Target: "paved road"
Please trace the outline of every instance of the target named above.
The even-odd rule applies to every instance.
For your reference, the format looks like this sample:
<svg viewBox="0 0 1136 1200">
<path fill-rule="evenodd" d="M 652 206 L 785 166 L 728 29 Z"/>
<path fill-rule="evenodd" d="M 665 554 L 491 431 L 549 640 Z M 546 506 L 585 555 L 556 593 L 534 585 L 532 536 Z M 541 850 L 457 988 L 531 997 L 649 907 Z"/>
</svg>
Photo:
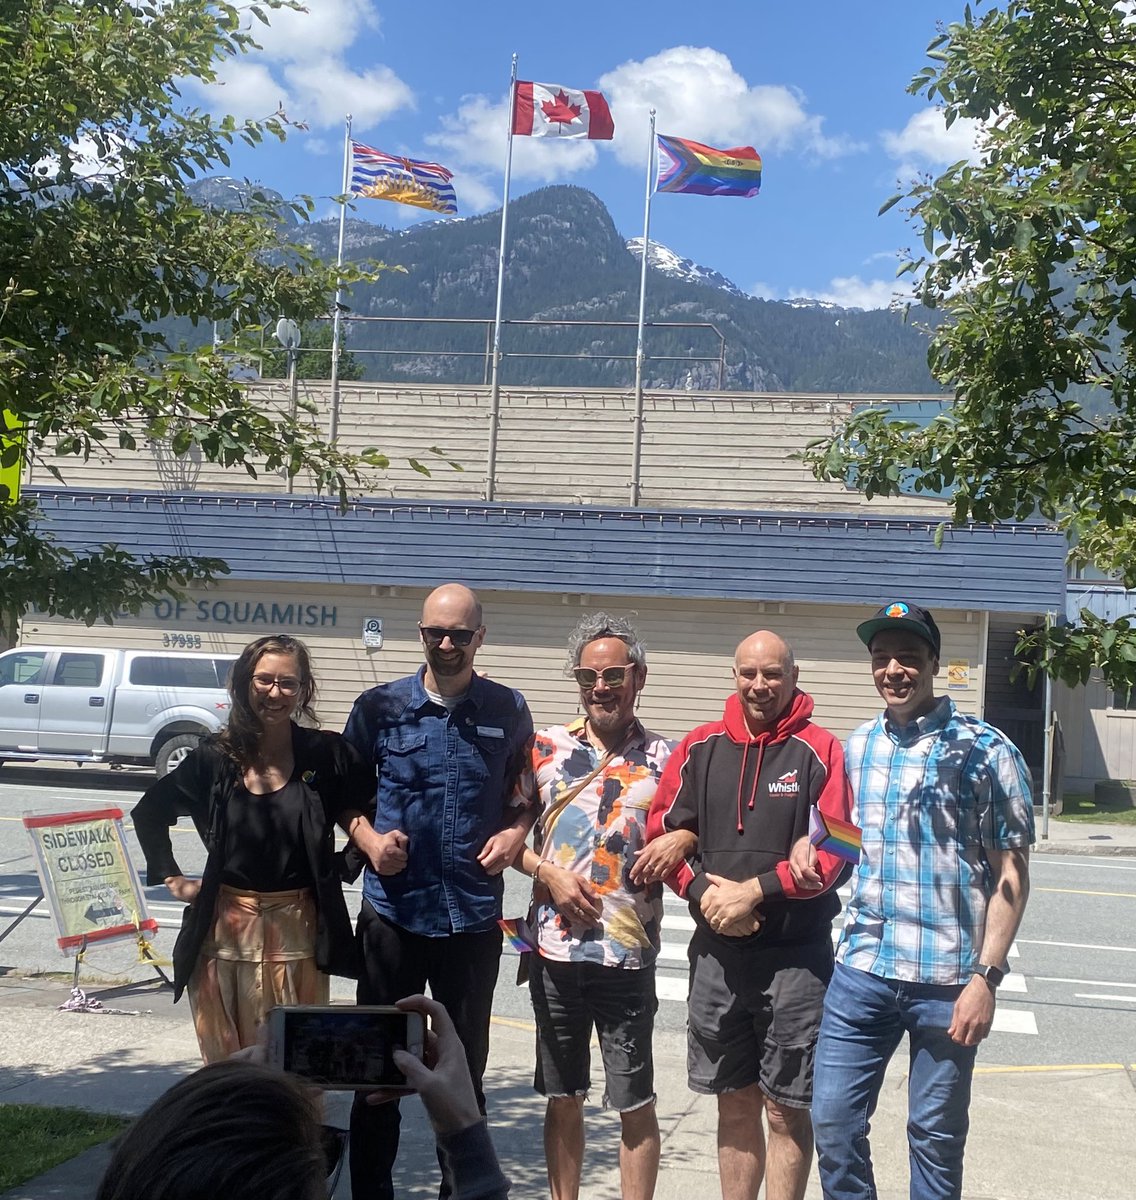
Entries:
<svg viewBox="0 0 1136 1200">
<path fill-rule="evenodd" d="M 995 1030 L 983 1051 L 983 1063 L 1013 1066 L 1124 1063 L 1136 1061 L 1136 858 L 1043 855 L 1032 858 L 1032 898 L 1011 959 L 1012 972 L 1002 988 Z M 128 811 L 152 777 L 142 773 L 6 766 L 0 774 L 0 929 L 26 908 L 38 890 L 30 846 L 22 824 L 22 815 L 115 804 Z M 686 946 L 694 925 L 684 904 L 668 893 L 665 901 L 664 944 L 659 970 L 660 1030 L 679 1032 L 685 1023 Z M 47 908 L 43 904 L 0 945 L 0 969 L 69 971 L 73 961 L 58 953 Z M 145 978 L 132 945 L 120 943 L 92 950 L 87 961 L 93 978 Z M 498 1016 L 527 1022 L 531 1017 L 527 992 L 515 986 L 515 958 L 505 956 L 494 1009 Z M 150 911 L 163 925 L 154 943 L 160 955 L 168 956 L 182 911 L 161 887 L 145 890 Z M 173 833 L 180 862 L 189 873 L 200 870 L 204 858 L 195 831 L 187 824 Z M 512 872 L 507 879 L 506 913 L 519 915 L 526 908 L 528 882 Z M 350 983 L 339 982 L 335 995 L 350 999 Z M 350 889 L 349 908 L 358 908 L 357 889 Z M 136 863 L 143 862 L 128 827 Z"/>
<path fill-rule="evenodd" d="M 979 1055 L 965 1200 L 1031 1200 L 1043 1194 L 1089 1200 L 1128 1200 L 1136 1170 L 1136 933 L 1136 856 L 1091 858 L 1050 853 L 1033 858 L 1034 894 L 1015 950 L 1013 974 L 999 1004 L 999 1026 Z M 169 1005 L 169 993 L 147 986 L 100 992 L 113 1015 L 98 1017 L 57 1012 L 65 988 L 17 978 L 12 969 L 68 969 L 71 961 L 56 953 L 50 919 L 42 907 L 0 945 L 0 1090 L 5 1100 L 78 1104 L 120 1112 L 137 1112 L 197 1062 L 189 1014 Z M 668 897 L 656 1062 L 664 1153 L 658 1200 L 717 1194 L 713 1104 L 691 1095 L 685 1085 L 684 958 L 690 924 L 682 905 Z M 38 887 L 21 815 L 114 804 L 128 809 L 147 782 L 146 776 L 103 771 L 5 767 L 0 773 L 0 927 L 26 906 Z M 531 1093 L 532 1028 L 527 992 L 514 986 L 515 958 L 506 958 L 496 999 L 489 1079 L 497 1145 L 518 1196 L 541 1194 L 544 1188 L 540 1141 L 541 1106 Z M 872 1126 L 881 1200 L 906 1200 L 904 1061 L 896 1056 Z M 598 1093 L 588 1108 L 589 1145 L 582 1200 L 616 1200 L 617 1122 L 598 1112 Z M 425 1200 L 436 1194 L 432 1143 L 414 1102 L 408 1105 L 405 1152 L 400 1157 L 400 1195 Z M 93 1194 L 98 1162 L 82 1158 L 4 1200 L 82 1199 Z M 91 974 L 145 980 L 130 945 L 98 947 L 87 964 Z M 168 952 L 180 912 L 159 887 L 150 891 L 153 912 L 164 924 L 156 944 Z M 195 833 L 188 830 L 175 834 L 187 870 L 199 869 L 202 857 Z M 509 880 L 508 912 L 523 912 L 528 884 L 518 876 Z M 815 1172 L 805 1197 L 820 1200 Z M 343 1118 L 341 1102 L 331 1118 Z"/>
</svg>

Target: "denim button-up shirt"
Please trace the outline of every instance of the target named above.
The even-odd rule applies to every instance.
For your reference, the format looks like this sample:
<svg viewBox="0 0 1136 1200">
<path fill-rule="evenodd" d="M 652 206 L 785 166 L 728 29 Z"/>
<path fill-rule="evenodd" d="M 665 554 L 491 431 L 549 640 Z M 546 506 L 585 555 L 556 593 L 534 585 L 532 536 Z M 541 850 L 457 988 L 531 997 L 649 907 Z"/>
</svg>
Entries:
<svg viewBox="0 0 1136 1200">
<path fill-rule="evenodd" d="M 408 836 L 408 865 L 396 875 L 379 875 L 367 867 L 362 894 L 379 914 L 412 933 L 433 936 L 490 930 L 501 915 L 502 876 L 489 876 L 476 860 L 485 843 L 515 817 L 514 784 L 532 743 L 533 723 L 522 693 L 475 675 L 465 700 L 452 712 L 430 700 L 423 686 L 424 667 L 418 674 L 375 687 L 358 697 L 343 735 L 375 767 L 377 782 L 375 830 L 381 834 L 398 829 Z"/>
</svg>

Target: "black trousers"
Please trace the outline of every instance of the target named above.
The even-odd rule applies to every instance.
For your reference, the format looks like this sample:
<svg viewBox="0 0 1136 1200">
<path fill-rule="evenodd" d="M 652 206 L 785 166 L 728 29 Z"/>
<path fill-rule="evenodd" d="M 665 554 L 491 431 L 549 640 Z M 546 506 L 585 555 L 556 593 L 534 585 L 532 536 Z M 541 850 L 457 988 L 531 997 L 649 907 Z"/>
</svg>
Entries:
<svg viewBox="0 0 1136 1200">
<path fill-rule="evenodd" d="M 488 1055 L 489 1025 L 502 945 L 501 929 L 433 938 L 411 933 L 378 914 L 364 898 L 355 936 L 363 967 L 357 990 L 358 1004 L 389 1004 L 408 995 L 425 991 L 428 984 L 431 995 L 447 1009 L 465 1050 L 480 1110 L 486 1112 L 482 1081 Z M 350 1162 L 353 1200 L 393 1200 L 392 1169 L 398 1152 L 401 1118 L 398 1102 L 370 1106 L 357 1096 L 351 1112 Z M 450 1182 L 444 1176 L 439 1194 L 443 1199 L 451 1194 Z"/>
</svg>

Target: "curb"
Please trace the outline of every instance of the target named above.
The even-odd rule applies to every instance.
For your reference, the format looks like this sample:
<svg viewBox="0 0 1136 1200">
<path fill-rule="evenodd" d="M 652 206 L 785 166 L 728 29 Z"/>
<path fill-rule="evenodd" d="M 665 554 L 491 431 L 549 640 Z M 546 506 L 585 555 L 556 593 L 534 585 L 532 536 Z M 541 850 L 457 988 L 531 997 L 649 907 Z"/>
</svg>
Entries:
<svg viewBox="0 0 1136 1200">
<path fill-rule="evenodd" d="M 1062 854 L 1074 856 L 1136 856 L 1136 845 L 1130 845 L 1106 842 L 1087 844 L 1083 842 L 1071 843 L 1056 842 L 1051 839 L 1035 842 L 1030 850 L 1034 854 Z"/>
</svg>

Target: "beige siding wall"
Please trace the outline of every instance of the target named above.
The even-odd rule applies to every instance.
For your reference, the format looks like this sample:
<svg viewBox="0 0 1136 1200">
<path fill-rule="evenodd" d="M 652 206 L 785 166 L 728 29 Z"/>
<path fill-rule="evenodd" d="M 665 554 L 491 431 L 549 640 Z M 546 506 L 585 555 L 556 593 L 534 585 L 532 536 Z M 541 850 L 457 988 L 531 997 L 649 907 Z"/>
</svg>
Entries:
<svg viewBox="0 0 1136 1200">
<path fill-rule="evenodd" d="M 873 397 L 652 393 L 646 397 L 641 467 L 641 506 L 652 508 L 777 509 L 800 511 L 856 511 L 870 507 L 861 494 L 836 484 L 820 485 L 793 455 L 840 426 L 853 410 Z M 495 500 L 621 506 L 630 500 L 634 403 L 630 393 L 537 389 L 502 392 Z M 390 469 L 377 477 L 369 494 L 423 499 L 480 499 L 484 494 L 490 409 L 487 389 L 348 384 L 341 389 L 340 444 L 353 451 L 374 445 L 391 458 Z M 286 491 L 284 478 L 262 473 L 259 478 L 201 462 L 200 456 L 173 457 L 166 447 L 142 444 L 136 453 L 119 452 L 84 463 L 70 459 L 57 460 L 68 486 L 180 491 Z M 940 513 L 942 503 L 910 496 L 872 503 L 871 512 Z M 326 430 L 327 385 L 305 382 L 302 394 L 319 409 L 318 429 Z M 258 385 L 253 391 L 268 406 L 287 406 L 286 388 Z M 57 482 L 41 464 L 32 468 L 30 483 L 50 486 Z M 429 452 L 436 445 L 465 469 L 458 473 Z M 428 478 L 408 465 L 413 457 L 432 467 Z M 297 479 L 296 491 L 305 491 L 309 484 Z"/>
<path fill-rule="evenodd" d="M 734 645 L 753 630 L 766 627 L 788 638 L 796 648 L 802 687 L 814 696 L 817 721 L 842 736 L 880 708 L 868 671 L 866 653 L 854 635 L 854 625 L 872 613 L 856 607 L 793 604 L 760 606 L 756 603 L 482 592 L 489 638 L 477 658 L 478 668 L 525 693 L 538 726 L 563 721 L 576 711 L 576 691 L 564 674 L 566 636 L 581 614 L 603 608 L 621 615 L 634 615 L 648 649 L 650 675 L 639 713 L 646 724 L 669 736 L 679 736 L 698 724 L 718 717 L 732 685 L 730 670 Z M 215 617 L 249 618 L 258 602 L 284 604 L 305 604 L 316 619 L 334 609 L 334 623 L 293 625 L 285 629 L 305 639 L 313 651 L 320 692 L 318 708 L 325 727 L 340 729 L 355 697 L 367 687 L 415 671 L 422 660 L 416 625 L 426 589 L 354 588 L 318 589 L 249 588 L 225 583 L 191 597 L 180 620 L 171 613 L 158 620 L 152 611 L 107 628 L 30 616 L 23 622 L 21 641 L 28 643 L 161 648 L 165 634 L 186 633 L 201 637 L 203 649 L 236 652 L 250 639 L 283 627 L 220 620 Z M 980 614 L 943 613 L 944 671 L 938 686 L 945 692 L 947 659 L 967 659 L 971 667 L 967 688 L 949 692 L 964 710 L 978 713 L 984 680 Z M 380 651 L 365 651 L 361 638 L 362 623 L 369 616 L 383 619 L 385 643 Z M 201 620 L 200 600 L 209 618 Z"/>
<path fill-rule="evenodd" d="M 1068 792 L 1091 792 L 1093 782 L 1100 779 L 1136 780 L 1136 711 L 1112 708 L 1113 694 L 1100 677 L 1093 677 L 1084 687 L 1070 688 L 1057 684 L 1054 689 L 1054 705 L 1061 722 L 1066 755 L 1064 775 Z"/>
</svg>

